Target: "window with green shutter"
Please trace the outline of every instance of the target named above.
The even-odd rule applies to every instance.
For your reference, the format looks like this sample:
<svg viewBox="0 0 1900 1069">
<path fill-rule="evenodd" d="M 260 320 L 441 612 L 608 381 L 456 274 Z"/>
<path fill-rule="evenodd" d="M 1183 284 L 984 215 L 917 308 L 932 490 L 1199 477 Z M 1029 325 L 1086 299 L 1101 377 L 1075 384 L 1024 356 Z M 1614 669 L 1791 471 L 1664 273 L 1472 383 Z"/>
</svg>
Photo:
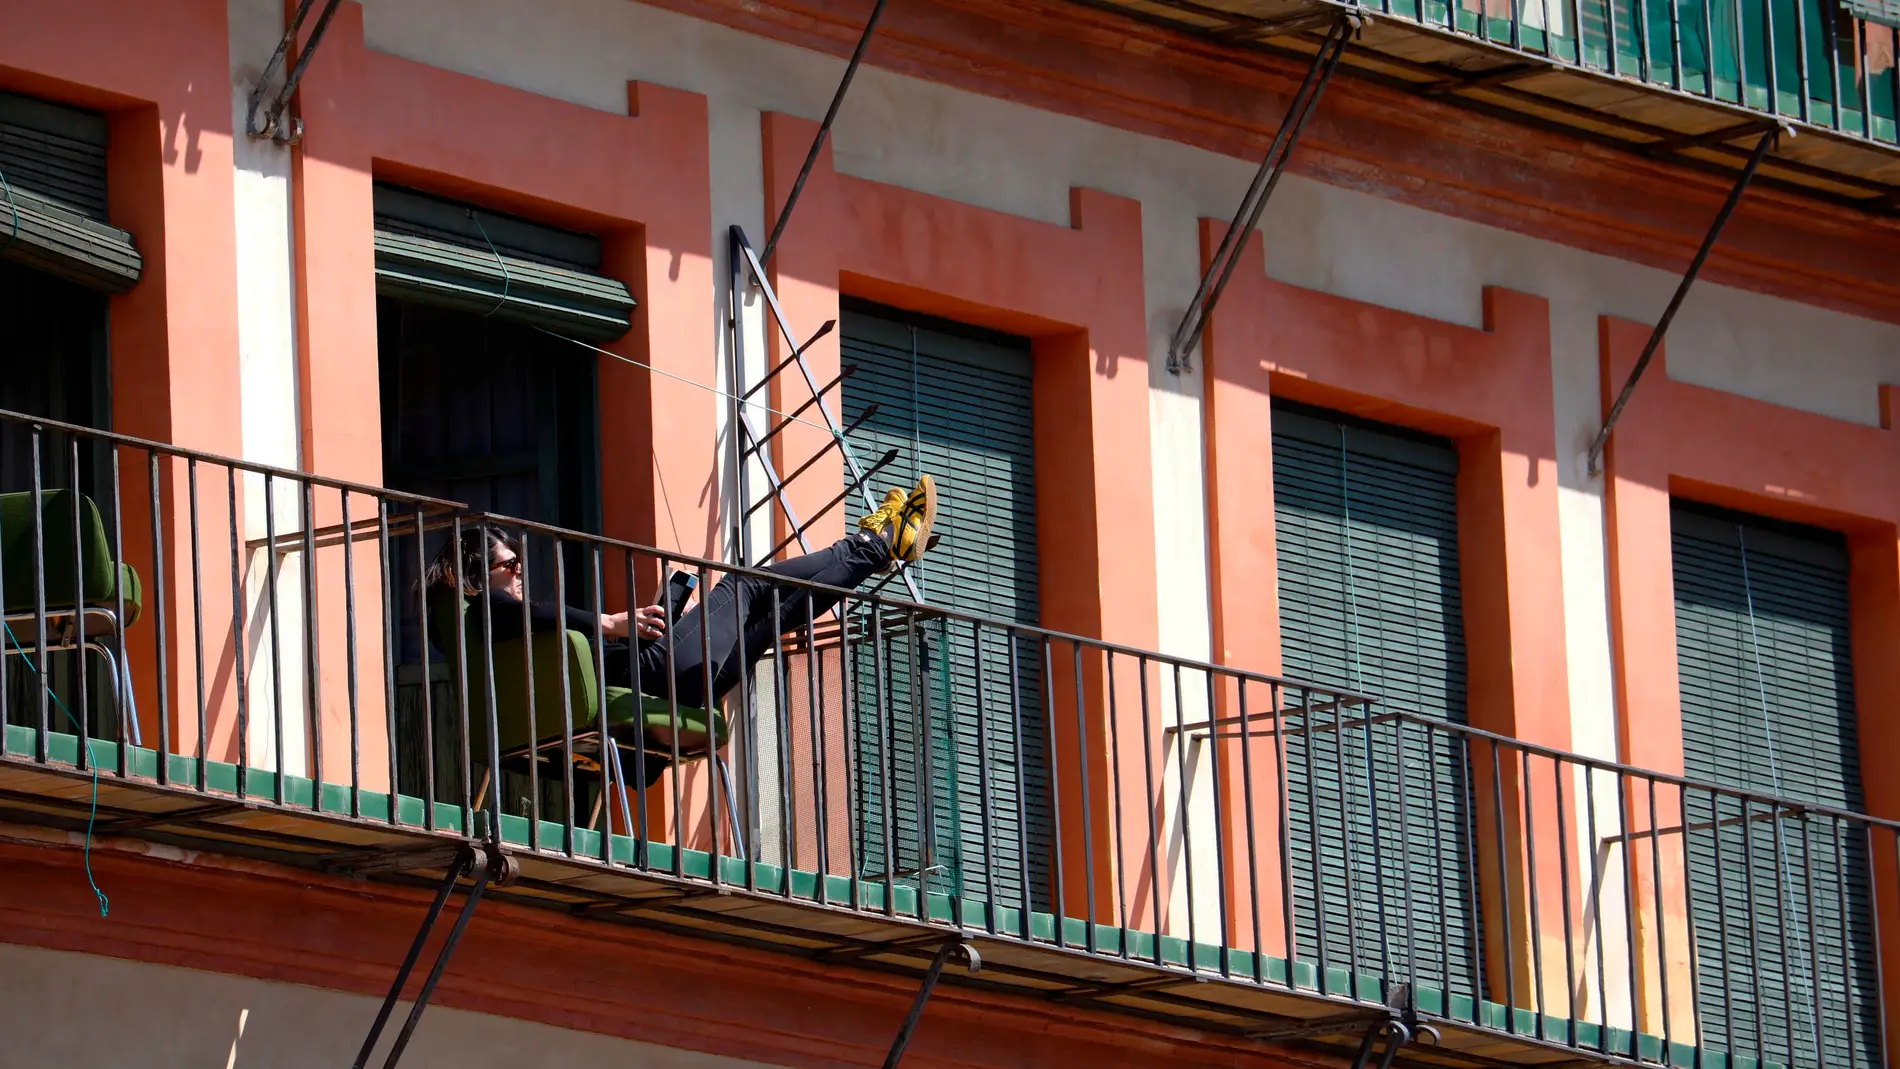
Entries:
<svg viewBox="0 0 1900 1069">
<path fill-rule="evenodd" d="M 1685 771 L 1693 779 L 1853 811 L 1865 811 L 1850 650 L 1848 559 L 1843 537 L 1678 501 L 1672 509 L 1672 548 Z M 1879 1060 L 1878 990 L 1866 844 L 1859 825 L 1691 792 L 1686 801 L 1698 1016 L 1705 1046 L 1788 1064 L 1873 1065 Z"/>
<path fill-rule="evenodd" d="M 1457 723 L 1466 722 L 1466 673 L 1457 534 L 1457 455 L 1452 443 L 1276 400 L 1273 413 L 1273 481 L 1284 674 L 1379 698 L 1378 711 L 1404 710 Z M 1289 842 L 1298 952 L 1304 961 L 1376 975 L 1414 976 L 1422 984 L 1465 995 L 1479 991 L 1479 930 L 1470 875 L 1471 783 L 1462 745 L 1450 737 L 1382 725 L 1334 729 L 1342 713 L 1323 709 L 1306 718 L 1288 717 Z M 1399 811 L 1400 754 L 1404 763 L 1404 812 Z"/>
<path fill-rule="evenodd" d="M 868 877 L 901 879 L 1001 905 L 1046 907 L 1050 846 L 1045 757 L 1046 726 L 1041 645 L 963 623 L 909 622 L 900 615 L 879 622 L 876 641 L 854 649 L 859 870 Z M 847 302 L 842 321 L 842 362 L 855 368 L 842 385 L 844 417 L 848 422 L 877 406 L 852 443 L 866 464 L 896 448 L 899 457 L 873 480 L 873 495 L 928 471 L 939 483 L 939 544 L 914 571 L 925 603 L 1024 624 L 1036 624 L 1038 610 L 1031 356 L 1026 342 Z M 932 820 L 924 827 L 922 799 L 927 796 Z"/>
<path fill-rule="evenodd" d="M 0 261 L 11 261 L 91 290 L 117 294 L 129 290 L 141 276 L 142 259 L 130 234 L 108 224 L 107 173 L 108 122 L 104 115 L 13 94 L 0 93 Z"/>
</svg>

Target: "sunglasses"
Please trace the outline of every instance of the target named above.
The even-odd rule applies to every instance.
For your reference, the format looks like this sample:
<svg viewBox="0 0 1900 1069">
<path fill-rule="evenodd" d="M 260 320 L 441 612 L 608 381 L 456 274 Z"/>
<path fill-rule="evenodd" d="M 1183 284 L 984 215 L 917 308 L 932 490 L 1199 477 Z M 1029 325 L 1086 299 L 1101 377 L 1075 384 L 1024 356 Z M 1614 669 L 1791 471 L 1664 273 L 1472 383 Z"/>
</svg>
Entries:
<svg viewBox="0 0 1900 1069">
<path fill-rule="evenodd" d="M 496 562 L 491 565 L 491 570 L 499 570 L 518 575 L 521 571 L 522 565 L 520 558 L 516 557 L 503 561 Z"/>
</svg>

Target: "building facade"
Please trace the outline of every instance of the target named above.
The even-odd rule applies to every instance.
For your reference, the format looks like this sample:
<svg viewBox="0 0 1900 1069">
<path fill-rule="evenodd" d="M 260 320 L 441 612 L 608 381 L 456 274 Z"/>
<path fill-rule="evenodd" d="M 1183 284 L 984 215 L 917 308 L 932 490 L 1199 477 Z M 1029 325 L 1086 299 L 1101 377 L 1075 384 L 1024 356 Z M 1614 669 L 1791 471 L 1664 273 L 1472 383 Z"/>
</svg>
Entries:
<svg viewBox="0 0 1900 1069">
<path fill-rule="evenodd" d="M 0 655 L 1 1063 L 331 1065 L 356 1055 L 392 982 L 431 1006 L 407 1039 L 404 1001 L 377 1044 L 406 1043 L 405 1064 L 878 1065 L 905 1033 L 907 1066 L 1340 1064 L 1371 1049 L 1430 1064 L 1885 1065 L 1900 1016 L 1900 798 L 1882 758 L 1900 745 L 1900 149 L 1892 6 L 1809 0 L 1334 5 L 1223 0 L 890 0 L 826 138 L 813 144 L 873 5 L 863 0 L 170 0 L 0 0 Z M 654 601 L 672 572 L 717 578 L 831 543 L 882 488 L 937 478 L 940 540 L 923 562 L 762 648 L 704 748 L 637 731 L 600 750 L 598 720 L 683 723 L 611 674 L 602 634 L 508 643 L 481 613 L 443 615 L 423 572 L 448 536 L 511 532 L 531 594 L 599 615 Z M 1228 225 L 1263 156 L 1290 143 L 1290 171 L 1235 244 Z"/>
</svg>

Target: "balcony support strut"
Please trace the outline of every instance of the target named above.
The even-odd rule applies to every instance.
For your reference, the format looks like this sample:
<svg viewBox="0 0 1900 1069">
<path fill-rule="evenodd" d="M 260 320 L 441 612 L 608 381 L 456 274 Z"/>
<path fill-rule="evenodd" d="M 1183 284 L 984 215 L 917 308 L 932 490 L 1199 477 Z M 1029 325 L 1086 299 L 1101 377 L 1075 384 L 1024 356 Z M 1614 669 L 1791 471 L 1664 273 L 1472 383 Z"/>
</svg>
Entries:
<svg viewBox="0 0 1900 1069">
<path fill-rule="evenodd" d="M 916 1027 L 950 957 L 954 955 L 964 958 L 970 973 L 976 973 L 982 969 L 982 959 L 972 944 L 960 938 L 953 938 L 943 943 L 934 956 L 915 1000 L 898 1033 L 883 1065 L 883 1069 L 894 1069 L 898 1066 Z"/>
<path fill-rule="evenodd" d="M 1208 264 L 1195 294 L 1171 340 L 1167 366 L 1170 373 L 1179 374 L 1189 369 L 1191 356 L 1256 224 L 1280 179 L 1305 128 L 1338 65 L 1349 37 L 1362 25 L 1365 16 L 1356 10 L 1340 13 L 1314 57 L 1220 245 Z"/>
<path fill-rule="evenodd" d="M 303 134 L 302 120 L 294 117 L 285 123 L 285 113 L 342 0 L 327 0 L 285 81 L 259 115 L 268 84 L 281 66 L 317 0 L 301 0 L 299 7 L 248 98 L 246 120 L 246 134 L 255 139 L 269 138 L 286 145 L 298 142 Z"/>
<path fill-rule="evenodd" d="M 1777 126 L 1764 131 L 1748 162 L 1736 180 L 1666 308 L 1654 327 L 1643 350 L 1588 450 L 1587 465 L 1589 475 L 1600 474 L 1603 453 L 1612 432 L 1641 378 L 1650 364 L 1675 316 L 1768 151 L 1774 147 L 1783 133 L 1793 136 L 1792 130 Z"/>
<path fill-rule="evenodd" d="M 769 264 L 777 245 L 822 149 L 824 143 L 859 68 L 888 0 L 876 0 L 875 4 L 819 128 L 815 135 L 799 174 L 790 191 L 759 257 L 760 264 Z"/>
<path fill-rule="evenodd" d="M 396 1068 L 485 890 L 492 883 L 502 885 L 511 882 L 516 870 L 516 862 L 491 845 L 464 845 L 457 852 L 422 923 L 353 1065 L 354 1069 L 364 1069 L 455 886 L 465 875 L 474 881 L 396 1040 L 384 1063 L 384 1069 Z"/>
</svg>

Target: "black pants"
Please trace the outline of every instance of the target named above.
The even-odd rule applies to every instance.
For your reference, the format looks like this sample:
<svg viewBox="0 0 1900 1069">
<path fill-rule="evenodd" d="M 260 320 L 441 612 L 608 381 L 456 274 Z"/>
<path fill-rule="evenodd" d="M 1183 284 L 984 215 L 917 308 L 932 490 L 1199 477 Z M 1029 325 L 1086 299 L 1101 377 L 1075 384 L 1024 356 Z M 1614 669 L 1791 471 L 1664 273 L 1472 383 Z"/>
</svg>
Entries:
<svg viewBox="0 0 1900 1069">
<path fill-rule="evenodd" d="M 623 646 L 606 650 L 607 683 L 634 688 L 651 696 L 676 699 L 680 705 L 705 708 L 731 690 L 760 658 L 771 654 L 780 635 L 805 627 L 838 604 L 838 595 L 777 583 L 762 577 L 728 574 L 674 623 L 669 636 L 639 645 L 637 654 Z M 888 542 L 878 534 L 854 533 L 821 550 L 765 567 L 765 571 L 777 576 L 851 590 L 890 563 Z"/>
</svg>

